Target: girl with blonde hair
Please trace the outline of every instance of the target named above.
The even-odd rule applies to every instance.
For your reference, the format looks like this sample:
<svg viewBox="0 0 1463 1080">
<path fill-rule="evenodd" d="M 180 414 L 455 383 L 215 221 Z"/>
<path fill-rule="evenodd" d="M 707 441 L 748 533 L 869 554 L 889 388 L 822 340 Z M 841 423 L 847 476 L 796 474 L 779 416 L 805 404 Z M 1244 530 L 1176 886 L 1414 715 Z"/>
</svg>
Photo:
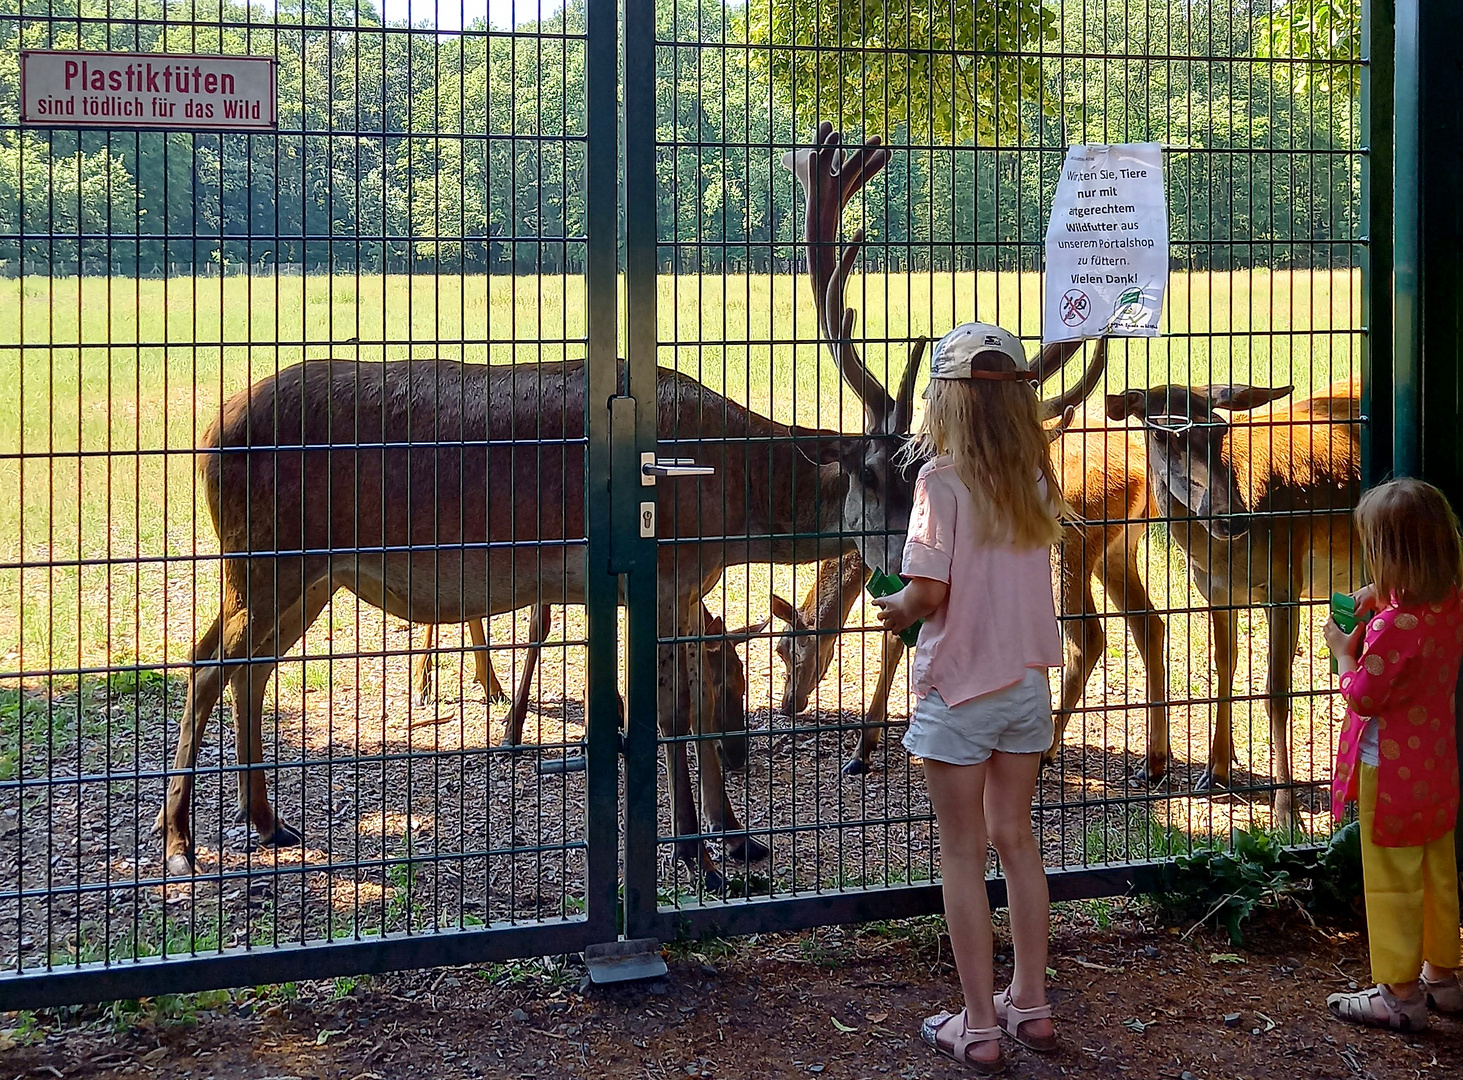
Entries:
<svg viewBox="0 0 1463 1080">
<path fill-rule="evenodd" d="M 1444 1013 L 1463 1013 L 1463 995 L 1456 973 L 1460 963 L 1458 878 L 1453 834 L 1459 801 L 1454 693 L 1463 652 L 1463 551 L 1457 519 L 1440 490 L 1418 479 L 1397 479 L 1370 490 L 1360 499 L 1355 518 L 1372 584 L 1356 594 L 1358 625 L 1349 635 L 1329 619 L 1324 634 L 1338 665 L 1341 693 L 1349 709 L 1339 739 L 1332 795 L 1334 815 L 1339 819 L 1349 801 L 1358 802 L 1365 900 L 1373 987 L 1354 993 L 1331 994 L 1326 1001 L 1333 1015 L 1351 1022 L 1415 1033 L 1428 1027 L 1430 1007 Z"/>
<path fill-rule="evenodd" d="M 942 1012 L 923 1021 L 922 1036 L 936 1049 L 988 1076 L 1003 1068 L 999 1038 L 1003 1031 L 1031 1049 L 1047 1051 L 1056 1046 L 1045 989 L 1049 927 L 1049 897 L 1041 853 L 1030 821 L 1041 755 L 1054 740 L 1047 668 L 1061 666 L 1062 653 L 1051 585 L 1051 548 L 1060 538 L 1065 507 L 1051 462 L 1032 370 L 1017 339 L 999 327 L 971 322 L 948 333 L 933 350 L 925 418 L 908 456 L 927 460 L 919 472 L 903 562 L 904 590 L 875 600 L 882 626 L 897 633 L 923 618 L 910 678 L 918 700 L 903 745 L 922 761 L 939 829 L 945 911 L 964 1000 L 959 1013 Z M 985 879 L 988 841 L 996 846 L 1006 877 L 1016 971 L 1010 987 L 994 992 L 992 931 Z"/>
</svg>

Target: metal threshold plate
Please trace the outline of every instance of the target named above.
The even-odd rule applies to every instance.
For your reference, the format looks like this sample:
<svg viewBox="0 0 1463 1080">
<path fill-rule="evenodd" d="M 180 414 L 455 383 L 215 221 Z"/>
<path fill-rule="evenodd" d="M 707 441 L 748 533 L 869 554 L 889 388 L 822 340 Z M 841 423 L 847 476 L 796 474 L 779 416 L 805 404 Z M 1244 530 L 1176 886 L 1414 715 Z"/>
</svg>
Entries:
<svg viewBox="0 0 1463 1080">
<path fill-rule="evenodd" d="M 667 975 L 668 970 L 661 953 L 660 943 L 655 937 L 590 945 L 583 954 L 590 981 L 596 985 L 657 978 Z"/>
</svg>

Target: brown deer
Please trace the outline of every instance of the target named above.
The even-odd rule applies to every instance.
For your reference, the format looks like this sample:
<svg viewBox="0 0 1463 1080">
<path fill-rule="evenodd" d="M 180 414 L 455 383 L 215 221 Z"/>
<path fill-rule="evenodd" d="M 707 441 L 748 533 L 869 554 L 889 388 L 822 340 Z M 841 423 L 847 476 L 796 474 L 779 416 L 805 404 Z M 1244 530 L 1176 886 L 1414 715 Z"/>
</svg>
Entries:
<svg viewBox="0 0 1463 1080">
<path fill-rule="evenodd" d="M 1074 522 L 1066 528 L 1060 552 L 1061 586 L 1060 605 L 1067 644 L 1054 744 L 1044 760 L 1055 761 L 1068 720 L 1107 644 L 1092 590 L 1093 578 L 1102 584 L 1115 608 L 1121 611 L 1144 663 L 1150 741 L 1143 775 L 1156 780 L 1167 768 L 1167 705 L 1164 625 L 1137 570 L 1137 552 L 1150 510 L 1141 437 L 1135 432 L 1103 426 L 1070 429 L 1073 401 L 1066 395 L 1046 403 L 1048 411 L 1064 410 L 1064 419 L 1052 429 L 1064 496 L 1074 511 Z M 821 563 L 816 580 L 798 610 L 774 595 L 772 612 L 791 627 L 775 644 L 775 652 L 787 670 L 781 709 L 788 716 L 801 712 L 832 662 L 836 640 L 869 575 L 854 551 Z M 885 634 L 880 674 L 869 700 L 857 747 L 842 769 L 846 776 L 867 772 L 886 723 L 888 692 L 904 648 L 897 636 Z"/>
<path fill-rule="evenodd" d="M 467 623 L 473 648 L 474 680 L 484 691 L 490 703 L 498 703 L 508 699 L 489 657 L 485 628 L 482 619 L 473 619 Z M 421 652 L 414 658 L 412 668 L 412 684 L 416 703 L 425 705 L 430 699 L 432 694 L 432 677 L 436 657 L 437 625 L 427 624 L 422 635 Z"/>
<path fill-rule="evenodd" d="M 192 787 L 198 742 L 226 681 L 233 687 L 240 806 L 264 844 L 298 844 L 301 836 L 278 818 L 269 800 L 262 760 L 261 719 L 265 687 L 277 663 L 342 587 L 399 618 L 421 623 L 465 622 L 536 604 L 584 602 L 585 418 L 589 409 L 586 361 L 494 366 L 432 360 L 371 363 L 318 360 L 289 366 L 232 398 L 206 433 L 199 455 L 200 480 L 224 555 L 222 610 L 195 644 L 173 771 L 160 820 L 169 872 L 187 874 L 193 868 Z M 889 159 L 877 138 L 845 157 L 837 133 L 824 123 L 798 169 L 808 198 L 806 241 L 821 330 L 844 378 L 864 403 L 865 429 L 856 435 L 780 423 L 757 415 L 681 373 L 661 369 L 655 390 L 659 438 L 677 453 L 716 467 L 716 475 L 657 485 L 657 517 L 663 534 L 687 541 L 660 549 L 659 626 L 682 639 L 699 637 L 701 598 L 729 563 L 807 561 L 810 547 L 856 545 L 869 564 L 899 566 L 913 485 L 891 461 L 909 427 L 917 355 L 894 397 L 866 369 L 850 339 L 855 313 L 843 307 L 845 283 L 862 241 L 861 233 L 838 255 L 836 239 L 842 208 Z M 657 724 L 666 736 L 678 855 L 714 888 L 722 881 L 700 837 L 684 739 L 710 710 L 693 709 L 691 688 L 704 695 L 706 650 L 666 644 L 659 648 Z M 744 830 L 726 796 L 718 755 L 699 753 L 702 804 L 733 858 L 760 860 L 769 851 Z M 796 542 L 807 534 L 829 534 L 838 540 Z M 544 441 L 563 440 L 562 450 L 544 454 Z"/>
<path fill-rule="evenodd" d="M 532 605 L 530 619 L 529 646 L 505 728 L 503 746 L 521 745 L 523 729 L 528 710 L 533 678 L 543 643 L 546 639 L 552 623 L 552 608 L 548 605 Z M 475 680 L 483 689 L 491 704 L 508 699 L 492 665 L 488 649 L 483 619 L 471 619 L 467 623 L 473 648 Z M 421 647 L 424 651 L 415 658 L 413 665 L 413 685 L 417 702 L 424 705 L 429 699 L 437 632 L 436 625 L 426 624 Z"/>
<path fill-rule="evenodd" d="M 1302 599 L 1355 589 L 1363 580 L 1359 539 L 1350 515 L 1360 495 L 1360 381 L 1354 378 L 1333 384 L 1309 398 L 1236 425 L 1217 414 L 1248 412 L 1288 395 L 1292 388 L 1221 384 L 1201 388 L 1167 385 L 1107 397 L 1107 414 L 1112 420 L 1138 419 L 1146 435 L 1148 471 L 1155 504 L 1188 561 L 1192 581 L 1210 608 L 1218 682 L 1214 729 L 1206 768 L 1195 790 L 1228 787 L 1233 757 L 1232 704 L 1238 645 L 1236 611 L 1263 605 L 1269 628 L 1266 700 L 1272 740 L 1275 819 L 1288 823 L 1293 813 L 1292 774 L 1288 741 L 1290 674 L 1298 642 Z"/>
<path fill-rule="evenodd" d="M 717 742 L 725 766 L 739 771 L 747 766 L 747 739 L 739 734 L 746 730 L 745 704 L 746 692 L 745 668 L 734 648 L 764 630 L 767 622 L 727 632 L 721 617 L 713 617 L 703 604 L 702 610 L 708 677 L 711 681 L 708 695 L 713 712 L 713 730 L 723 734 Z M 529 706 L 533 679 L 542 646 L 552 625 L 552 608 L 548 605 L 534 605 L 531 610 L 529 638 L 530 642 L 501 745 L 509 747 L 522 745 L 524 726 Z M 490 702 L 507 700 L 487 654 L 485 627 L 480 618 L 467 621 L 474 649 L 475 681 L 484 688 Z M 413 663 L 413 683 L 418 703 L 425 704 L 430 698 L 432 652 L 422 652 Z M 427 623 L 421 649 L 435 650 L 437 626 Z M 620 714 L 623 721 L 624 707 L 620 701 Z"/>
</svg>

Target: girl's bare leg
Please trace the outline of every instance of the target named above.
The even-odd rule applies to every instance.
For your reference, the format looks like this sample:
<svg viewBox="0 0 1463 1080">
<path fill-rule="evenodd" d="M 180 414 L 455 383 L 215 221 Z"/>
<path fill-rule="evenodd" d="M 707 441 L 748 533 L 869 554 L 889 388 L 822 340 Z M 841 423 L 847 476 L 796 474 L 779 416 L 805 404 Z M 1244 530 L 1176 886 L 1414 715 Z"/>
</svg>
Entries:
<svg viewBox="0 0 1463 1080">
<path fill-rule="evenodd" d="M 974 1028 L 993 1027 L 996 1022 L 994 1007 L 992 930 L 985 877 L 987 858 L 987 832 L 983 800 L 988 765 L 958 766 L 926 759 L 924 764 L 929 794 L 939 824 L 944 904 L 950 939 L 962 988 L 968 1026 Z M 998 1041 L 972 1045 L 969 1057 L 991 1062 L 1001 1054 Z"/>
</svg>

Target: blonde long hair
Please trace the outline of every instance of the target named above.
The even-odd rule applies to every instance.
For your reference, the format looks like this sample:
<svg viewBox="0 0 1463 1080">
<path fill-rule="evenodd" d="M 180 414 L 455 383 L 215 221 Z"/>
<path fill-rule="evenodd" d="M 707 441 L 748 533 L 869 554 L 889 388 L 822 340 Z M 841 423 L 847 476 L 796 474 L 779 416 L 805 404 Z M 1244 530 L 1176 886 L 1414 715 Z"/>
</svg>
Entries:
<svg viewBox="0 0 1463 1080">
<path fill-rule="evenodd" d="M 930 385 L 921 429 L 902 451 L 907 462 L 947 455 L 972 498 L 978 543 L 1009 543 L 1018 548 L 1050 546 L 1060 541 L 1063 517 L 1070 516 L 1049 452 L 1049 438 L 1043 427 L 1041 405 L 1030 383 L 1021 380 L 933 379 Z M 1002 353 L 983 352 L 972 359 L 972 370 L 1015 372 L 1013 361 Z M 1046 481 L 1045 498 L 1036 483 L 1037 475 Z"/>
<path fill-rule="evenodd" d="M 1442 601 L 1463 586 L 1463 545 L 1459 533 L 1459 522 L 1444 495 L 1435 487 L 1418 479 L 1398 478 L 1371 489 L 1361 497 L 1354 516 L 1360 534 L 1365 561 L 1379 600 L 1408 604 L 1427 604 Z"/>
</svg>

